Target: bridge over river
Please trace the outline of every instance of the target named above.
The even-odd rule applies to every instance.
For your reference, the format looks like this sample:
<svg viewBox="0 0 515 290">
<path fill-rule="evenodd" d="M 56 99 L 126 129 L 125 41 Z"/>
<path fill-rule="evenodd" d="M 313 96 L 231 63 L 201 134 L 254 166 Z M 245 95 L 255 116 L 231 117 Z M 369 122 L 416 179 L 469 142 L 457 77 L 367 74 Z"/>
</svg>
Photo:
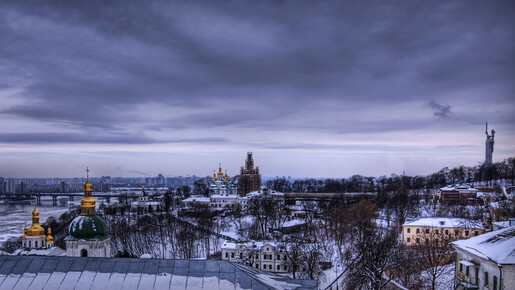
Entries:
<svg viewBox="0 0 515 290">
<path fill-rule="evenodd" d="M 41 197 L 52 197 L 53 205 L 57 205 L 57 199 L 60 197 L 68 197 L 70 201 L 73 201 L 75 197 L 82 198 L 85 194 L 82 192 L 71 192 L 69 193 L 25 193 L 21 194 L 7 193 L 0 193 L 0 198 L 15 200 L 31 199 L 35 198 L 38 205 L 41 205 Z M 129 199 L 133 200 L 138 198 L 140 195 L 133 193 L 128 193 L 98 192 L 93 192 L 92 195 L 94 197 L 101 197 L 105 199 L 108 204 L 111 198 L 115 198 L 128 200 Z"/>
</svg>

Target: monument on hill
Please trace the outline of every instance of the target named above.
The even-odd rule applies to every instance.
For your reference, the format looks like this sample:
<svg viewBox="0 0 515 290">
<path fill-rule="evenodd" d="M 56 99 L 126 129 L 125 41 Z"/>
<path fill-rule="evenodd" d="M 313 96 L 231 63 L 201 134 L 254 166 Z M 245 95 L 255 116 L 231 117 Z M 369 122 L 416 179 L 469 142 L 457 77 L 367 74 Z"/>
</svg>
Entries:
<svg viewBox="0 0 515 290">
<path fill-rule="evenodd" d="M 491 135 L 488 134 L 488 122 L 486 122 L 486 128 L 485 132 L 486 136 L 485 147 L 485 165 L 491 165 L 492 163 L 492 154 L 494 150 L 494 138 L 495 132 L 492 128 L 491 133 Z"/>
</svg>

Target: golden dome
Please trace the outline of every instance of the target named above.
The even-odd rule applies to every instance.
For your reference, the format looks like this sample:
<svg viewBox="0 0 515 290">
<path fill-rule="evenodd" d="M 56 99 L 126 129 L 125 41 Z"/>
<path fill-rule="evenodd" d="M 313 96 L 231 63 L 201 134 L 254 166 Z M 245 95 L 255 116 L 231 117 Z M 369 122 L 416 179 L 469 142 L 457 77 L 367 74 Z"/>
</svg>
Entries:
<svg viewBox="0 0 515 290">
<path fill-rule="evenodd" d="M 47 244 L 53 244 L 54 241 L 52 236 L 51 235 L 51 228 L 49 227 L 48 226 L 46 241 Z"/>
<path fill-rule="evenodd" d="M 81 199 L 81 215 L 95 215 L 95 205 L 96 201 L 95 200 L 92 196 L 92 185 L 89 181 L 89 169 L 88 167 L 86 171 L 87 173 L 87 180 L 84 186 L 84 197 L 82 201 Z"/>
<path fill-rule="evenodd" d="M 218 175 L 221 176 L 223 175 L 221 164 L 220 162 L 219 165 L 219 170 Z"/>
<path fill-rule="evenodd" d="M 25 233 L 24 238 L 25 236 L 36 237 L 43 237 L 44 235 L 44 230 L 39 224 L 39 212 L 35 206 L 34 210 L 32 213 L 32 223 L 31 227 L 27 229 L 25 226 L 24 233 Z"/>
</svg>

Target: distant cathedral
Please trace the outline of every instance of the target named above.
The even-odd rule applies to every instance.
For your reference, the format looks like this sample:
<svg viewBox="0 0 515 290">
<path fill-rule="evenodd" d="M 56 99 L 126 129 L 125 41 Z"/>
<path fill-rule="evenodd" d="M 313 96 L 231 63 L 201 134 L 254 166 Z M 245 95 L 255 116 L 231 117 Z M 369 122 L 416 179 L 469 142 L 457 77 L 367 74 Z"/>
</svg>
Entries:
<svg viewBox="0 0 515 290">
<path fill-rule="evenodd" d="M 236 195 L 236 186 L 232 178 L 229 182 L 229 177 L 226 170 L 225 175 L 222 170 L 221 164 L 219 164 L 219 170 L 217 175 L 214 171 L 212 182 L 209 189 L 209 196 L 218 195 L 223 196 Z"/>
<path fill-rule="evenodd" d="M 253 191 L 257 191 L 261 189 L 261 176 L 259 172 L 259 167 L 254 167 L 254 162 L 252 152 L 247 152 L 247 158 L 245 162 L 245 167 L 241 167 L 240 171 L 240 175 L 238 177 L 238 184 L 237 189 L 238 195 L 243 196 Z"/>
<path fill-rule="evenodd" d="M 84 197 L 81 203 L 81 214 L 72 221 L 69 227 L 69 236 L 65 238 L 66 244 L 67 256 L 84 257 L 110 257 L 110 236 L 106 222 L 103 219 L 96 215 L 95 208 L 96 201 L 92 196 L 92 185 L 89 181 L 89 174 L 84 187 Z M 89 169 L 85 171 L 89 173 Z"/>
</svg>

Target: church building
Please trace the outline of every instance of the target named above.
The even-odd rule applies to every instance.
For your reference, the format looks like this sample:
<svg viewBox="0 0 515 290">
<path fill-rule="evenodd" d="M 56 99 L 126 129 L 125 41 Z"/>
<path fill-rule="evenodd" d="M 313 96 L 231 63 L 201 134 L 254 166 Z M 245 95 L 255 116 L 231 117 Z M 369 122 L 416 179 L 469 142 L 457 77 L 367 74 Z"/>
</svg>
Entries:
<svg viewBox="0 0 515 290">
<path fill-rule="evenodd" d="M 238 185 L 237 192 L 239 196 L 244 196 L 251 192 L 255 191 L 259 191 L 261 188 L 261 175 L 258 166 L 254 167 L 254 162 L 252 152 L 247 152 L 247 158 L 245 162 L 245 167 L 241 167 L 240 171 L 240 175 L 238 177 Z"/>
<path fill-rule="evenodd" d="M 34 249 L 41 248 L 48 248 L 53 247 L 53 242 L 54 244 L 53 238 L 51 235 L 51 230 L 49 226 L 46 237 L 45 235 L 45 231 L 43 227 L 39 223 L 39 212 L 36 207 L 32 213 L 32 224 L 29 228 L 25 227 L 24 230 L 24 234 L 22 238 L 22 248 Z"/>
<path fill-rule="evenodd" d="M 89 174 L 87 180 L 84 186 L 84 197 L 81 203 L 81 214 L 72 221 L 69 227 L 69 235 L 65 240 L 66 242 L 67 256 L 82 257 L 110 257 L 110 236 L 106 222 L 103 219 L 96 215 L 95 208 L 95 200 L 92 196 L 92 185 L 89 181 Z M 85 171 L 89 173 L 89 169 Z"/>
<path fill-rule="evenodd" d="M 223 173 L 222 170 L 221 163 L 219 166 L 219 170 L 218 174 L 213 173 L 213 177 L 212 182 L 209 188 L 209 192 L 210 196 L 229 196 L 236 195 L 237 189 L 233 179 L 231 179 L 229 183 L 229 178 L 227 172 Z"/>
</svg>

